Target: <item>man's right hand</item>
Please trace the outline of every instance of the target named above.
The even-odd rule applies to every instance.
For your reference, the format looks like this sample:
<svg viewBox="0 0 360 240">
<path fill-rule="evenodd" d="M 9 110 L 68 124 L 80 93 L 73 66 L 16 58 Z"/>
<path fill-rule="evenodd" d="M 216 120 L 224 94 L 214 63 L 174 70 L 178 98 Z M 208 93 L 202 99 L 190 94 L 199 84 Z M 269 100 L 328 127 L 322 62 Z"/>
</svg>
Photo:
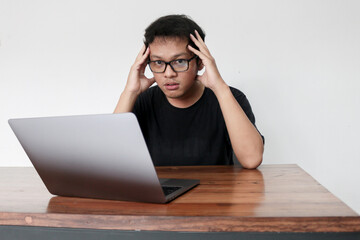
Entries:
<svg viewBox="0 0 360 240">
<path fill-rule="evenodd" d="M 147 78 L 144 73 L 145 73 L 145 69 L 147 64 L 147 60 L 149 56 L 150 50 L 148 46 L 145 51 L 145 46 L 144 44 L 141 50 L 137 56 L 135 62 L 132 66 L 129 73 L 127 83 L 125 87 L 125 91 L 129 94 L 134 94 L 137 96 L 141 93 L 149 88 L 155 81 L 154 77 L 150 78 Z"/>
<path fill-rule="evenodd" d="M 132 111 L 136 100 L 139 95 L 150 87 L 155 81 L 154 77 L 148 79 L 144 74 L 150 52 L 150 49 L 145 47 L 144 45 L 136 58 L 135 62 L 132 66 L 130 70 L 125 88 L 121 95 L 117 105 L 115 109 L 114 113 L 128 112 Z"/>
</svg>

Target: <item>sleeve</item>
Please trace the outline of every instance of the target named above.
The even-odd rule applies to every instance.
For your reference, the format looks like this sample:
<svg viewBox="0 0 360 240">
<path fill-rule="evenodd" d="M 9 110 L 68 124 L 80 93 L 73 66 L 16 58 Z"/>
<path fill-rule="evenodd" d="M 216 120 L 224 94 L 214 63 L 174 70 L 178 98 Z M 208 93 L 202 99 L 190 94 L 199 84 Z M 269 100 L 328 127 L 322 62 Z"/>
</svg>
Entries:
<svg viewBox="0 0 360 240">
<path fill-rule="evenodd" d="M 136 116 L 140 125 L 143 130 L 147 127 L 148 123 L 152 121 L 152 114 L 154 110 L 154 101 L 159 101 L 155 99 L 158 97 L 158 88 L 154 86 L 141 93 L 136 100 L 132 111 Z"/>
<path fill-rule="evenodd" d="M 240 105 L 243 110 L 249 119 L 255 127 L 261 136 L 263 140 L 263 143 L 265 143 L 265 138 L 257 128 L 255 122 L 255 117 L 252 110 L 251 106 L 247 98 L 244 93 L 237 89 L 232 87 L 230 87 L 232 93 L 235 98 Z"/>
<path fill-rule="evenodd" d="M 147 120 L 146 117 L 148 115 L 147 112 L 151 110 L 149 110 L 150 105 L 149 105 L 151 97 L 148 88 L 148 90 L 140 94 L 136 100 L 132 111 L 136 116 L 140 125 L 141 126 L 143 127 Z"/>
<path fill-rule="evenodd" d="M 142 105 L 141 103 L 143 102 L 142 98 L 144 97 L 140 94 L 136 100 L 132 111 L 136 116 L 138 119 L 141 118 L 141 113 Z"/>
</svg>

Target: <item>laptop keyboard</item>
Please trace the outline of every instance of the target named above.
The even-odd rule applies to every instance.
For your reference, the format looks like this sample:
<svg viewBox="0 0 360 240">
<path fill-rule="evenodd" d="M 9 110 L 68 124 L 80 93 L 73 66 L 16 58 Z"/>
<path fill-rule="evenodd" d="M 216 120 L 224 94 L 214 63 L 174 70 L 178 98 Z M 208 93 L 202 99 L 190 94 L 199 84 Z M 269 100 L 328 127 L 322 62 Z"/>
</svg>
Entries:
<svg viewBox="0 0 360 240">
<path fill-rule="evenodd" d="M 166 196 L 172 193 L 181 188 L 182 187 L 170 186 L 162 186 L 163 191 L 165 195 Z"/>
</svg>

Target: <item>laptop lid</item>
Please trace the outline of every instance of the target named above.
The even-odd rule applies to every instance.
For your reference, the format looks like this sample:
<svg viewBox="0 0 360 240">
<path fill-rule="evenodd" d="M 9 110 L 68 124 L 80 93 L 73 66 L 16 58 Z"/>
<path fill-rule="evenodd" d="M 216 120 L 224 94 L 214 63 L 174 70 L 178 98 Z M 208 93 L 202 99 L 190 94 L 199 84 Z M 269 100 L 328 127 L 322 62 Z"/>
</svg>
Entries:
<svg viewBox="0 0 360 240">
<path fill-rule="evenodd" d="M 121 200 L 162 203 L 168 202 L 177 196 L 195 186 L 199 181 L 185 180 L 185 185 L 166 197 L 161 186 L 137 120 L 133 113 L 122 113 L 120 114 L 106 114 L 71 116 L 34 118 L 10 119 L 9 123 L 19 141 L 50 193 L 56 195 Z"/>
</svg>

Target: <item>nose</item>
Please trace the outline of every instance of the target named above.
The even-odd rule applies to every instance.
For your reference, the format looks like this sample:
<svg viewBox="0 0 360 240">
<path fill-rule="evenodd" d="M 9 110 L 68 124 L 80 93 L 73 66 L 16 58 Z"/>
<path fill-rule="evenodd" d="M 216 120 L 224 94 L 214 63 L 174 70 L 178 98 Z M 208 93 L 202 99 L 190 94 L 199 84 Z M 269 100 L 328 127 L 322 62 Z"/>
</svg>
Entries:
<svg viewBox="0 0 360 240">
<path fill-rule="evenodd" d="M 166 75 L 164 76 L 169 78 L 170 77 L 176 76 L 177 74 L 172 68 L 170 64 L 169 63 L 166 67 L 164 74 Z"/>
</svg>

